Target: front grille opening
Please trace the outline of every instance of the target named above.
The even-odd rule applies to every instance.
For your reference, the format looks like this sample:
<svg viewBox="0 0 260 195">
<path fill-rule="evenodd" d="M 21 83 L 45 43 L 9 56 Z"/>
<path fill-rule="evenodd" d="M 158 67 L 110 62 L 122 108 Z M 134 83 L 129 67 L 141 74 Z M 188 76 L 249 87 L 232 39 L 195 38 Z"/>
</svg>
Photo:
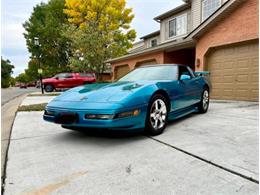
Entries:
<svg viewBox="0 0 260 195">
<path fill-rule="evenodd" d="M 79 115 L 76 113 L 60 113 L 56 118 L 56 123 L 63 124 L 74 124 L 79 122 Z"/>
</svg>

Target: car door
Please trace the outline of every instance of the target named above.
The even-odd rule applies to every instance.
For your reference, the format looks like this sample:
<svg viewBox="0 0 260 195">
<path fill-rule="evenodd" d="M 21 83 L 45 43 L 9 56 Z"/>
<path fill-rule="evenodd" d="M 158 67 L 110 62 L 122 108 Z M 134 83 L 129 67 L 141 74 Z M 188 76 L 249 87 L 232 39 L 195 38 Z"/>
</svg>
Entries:
<svg viewBox="0 0 260 195">
<path fill-rule="evenodd" d="M 65 88 L 69 88 L 77 86 L 77 83 L 75 79 L 74 78 L 72 73 L 66 73 L 64 79 L 64 86 Z"/>
<path fill-rule="evenodd" d="M 55 76 L 56 82 L 56 88 L 64 88 L 65 86 L 65 82 L 64 81 L 65 77 L 65 73 L 61 73 Z"/>
<path fill-rule="evenodd" d="M 199 102 L 201 94 L 200 95 L 201 89 L 201 87 L 199 82 L 199 78 L 195 76 L 191 70 L 191 69 L 186 66 L 179 66 L 179 80 L 178 84 L 179 84 L 180 91 L 182 91 L 182 97 L 180 97 L 181 100 L 183 104 L 182 108 L 183 107 L 187 107 L 195 104 Z"/>
</svg>

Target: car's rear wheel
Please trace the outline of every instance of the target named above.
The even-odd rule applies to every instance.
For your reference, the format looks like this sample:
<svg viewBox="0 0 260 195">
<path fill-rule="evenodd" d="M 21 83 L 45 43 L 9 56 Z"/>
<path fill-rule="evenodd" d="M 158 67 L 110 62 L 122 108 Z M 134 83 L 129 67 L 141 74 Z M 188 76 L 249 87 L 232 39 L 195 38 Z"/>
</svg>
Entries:
<svg viewBox="0 0 260 195">
<path fill-rule="evenodd" d="M 201 100 L 198 105 L 199 114 L 200 113 L 206 113 L 208 109 L 209 105 L 209 92 L 208 88 L 204 88 L 201 98 Z"/>
<path fill-rule="evenodd" d="M 45 91 L 48 92 L 52 92 L 54 89 L 53 85 L 49 84 L 48 84 L 44 86 Z"/>
<path fill-rule="evenodd" d="M 146 121 L 146 125 L 145 130 L 151 135 L 158 135 L 162 133 L 166 127 L 167 126 L 168 112 L 168 104 L 166 99 L 163 95 L 159 94 L 157 94 L 153 96 L 148 106 Z"/>
</svg>

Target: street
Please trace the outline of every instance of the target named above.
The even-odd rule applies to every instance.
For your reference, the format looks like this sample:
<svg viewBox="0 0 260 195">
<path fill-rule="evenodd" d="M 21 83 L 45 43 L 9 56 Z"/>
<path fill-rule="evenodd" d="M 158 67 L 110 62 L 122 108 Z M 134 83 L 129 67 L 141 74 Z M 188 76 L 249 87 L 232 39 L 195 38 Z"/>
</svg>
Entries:
<svg viewBox="0 0 260 195">
<path fill-rule="evenodd" d="M 22 95 L 23 94 L 27 94 L 25 93 L 40 91 L 40 89 L 38 88 L 33 87 L 29 87 L 25 89 L 21 89 L 17 87 L 9 87 L 11 88 L 1 89 L 1 105 L 5 105 L 4 104 L 18 96 Z"/>
</svg>

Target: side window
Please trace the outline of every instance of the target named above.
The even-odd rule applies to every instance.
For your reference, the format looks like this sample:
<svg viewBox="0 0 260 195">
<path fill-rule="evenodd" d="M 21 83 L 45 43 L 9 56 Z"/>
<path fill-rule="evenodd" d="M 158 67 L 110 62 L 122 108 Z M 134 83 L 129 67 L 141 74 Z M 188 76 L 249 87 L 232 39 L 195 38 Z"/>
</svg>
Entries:
<svg viewBox="0 0 260 195">
<path fill-rule="evenodd" d="M 185 66 L 179 66 L 179 80 L 182 75 L 187 75 L 191 77 L 189 78 L 193 78 L 194 76 L 192 72 L 191 73 L 190 69 Z"/>
<path fill-rule="evenodd" d="M 66 73 L 65 76 L 65 78 L 73 78 L 73 75 L 70 73 Z"/>
<path fill-rule="evenodd" d="M 63 72 L 62 74 L 58 74 L 57 77 L 60 79 L 64 79 L 65 78 L 65 74 Z"/>
<path fill-rule="evenodd" d="M 195 76 L 194 73 L 190 67 L 187 67 L 188 70 L 192 78 L 196 77 Z"/>
</svg>

